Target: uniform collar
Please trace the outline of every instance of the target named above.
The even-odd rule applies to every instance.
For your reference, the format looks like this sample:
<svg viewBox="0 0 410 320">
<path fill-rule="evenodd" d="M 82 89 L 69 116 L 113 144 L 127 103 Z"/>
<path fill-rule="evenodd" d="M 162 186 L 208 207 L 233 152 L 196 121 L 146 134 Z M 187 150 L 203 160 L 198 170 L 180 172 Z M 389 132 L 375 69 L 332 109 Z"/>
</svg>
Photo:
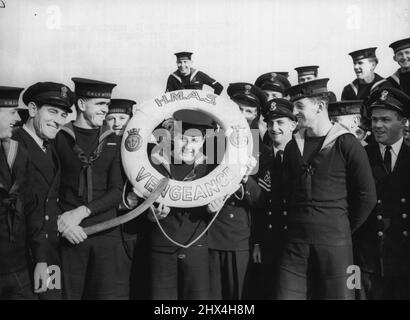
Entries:
<svg viewBox="0 0 410 320">
<path fill-rule="evenodd" d="M 103 125 L 100 129 L 99 139 L 99 143 L 106 138 L 112 134 L 114 134 L 116 133 L 112 130 L 111 130 L 109 126 L 105 125 Z M 74 140 L 75 142 L 76 140 L 76 139 L 74 131 L 74 127 L 71 121 L 64 126 L 60 129 L 70 135 Z"/>
<path fill-rule="evenodd" d="M 335 141 L 338 137 L 344 134 L 349 133 L 351 134 L 348 130 L 336 122 L 331 128 L 327 134 L 323 143 L 321 150 L 325 148 L 330 144 Z M 301 154 L 303 155 L 305 137 L 306 129 L 302 128 L 294 135 L 296 142 Z"/>
<path fill-rule="evenodd" d="M 398 141 L 391 145 L 391 150 L 394 155 L 395 156 L 397 157 L 399 153 L 403 143 L 404 139 L 402 136 Z M 385 145 L 378 143 L 381 154 L 385 151 L 386 145 Z"/>
<path fill-rule="evenodd" d="M 40 138 L 35 132 L 33 132 L 25 123 L 22 128 L 29 134 L 40 148 L 41 150 L 45 151 L 44 144 L 44 139 Z"/>
</svg>

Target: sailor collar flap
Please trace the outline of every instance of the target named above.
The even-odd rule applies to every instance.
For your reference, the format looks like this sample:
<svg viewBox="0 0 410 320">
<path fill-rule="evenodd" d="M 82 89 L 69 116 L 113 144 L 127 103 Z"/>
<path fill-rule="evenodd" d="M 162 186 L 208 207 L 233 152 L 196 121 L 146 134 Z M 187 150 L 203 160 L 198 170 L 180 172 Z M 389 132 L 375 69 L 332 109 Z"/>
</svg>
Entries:
<svg viewBox="0 0 410 320">
<path fill-rule="evenodd" d="M 105 125 L 100 128 L 99 139 L 99 144 L 109 136 L 113 134 L 115 134 L 115 132 L 111 130 L 108 126 Z M 62 132 L 63 131 L 73 138 L 74 141 L 76 141 L 76 139 L 74 131 L 73 124 L 70 122 L 61 128 Z"/>
<path fill-rule="evenodd" d="M 324 149 L 334 142 L 340 136 L 344 134 L 351 133 L 345 128 L 336 122 L 331 128 L 327 134 L 323 144 L 320 150 L 320 151 Z M 297 145 L 301 155 L 303 156 L 305 138 L 305 134 L 306 130 L 304 129 L 300 129 L 294 136 Z"/>
<path fill-rule="evenodd" d="M 174 78 L 175 78 L 181 83 L 182 83 L 182 79 L 180 74 L 178 70 L 175 71 L 175 72 L 171 74 Z M 198 72 L 199 71 L 193 68 L 191 68 L 190 79 L 191 83 L 192 81 Z"/>
</svg>

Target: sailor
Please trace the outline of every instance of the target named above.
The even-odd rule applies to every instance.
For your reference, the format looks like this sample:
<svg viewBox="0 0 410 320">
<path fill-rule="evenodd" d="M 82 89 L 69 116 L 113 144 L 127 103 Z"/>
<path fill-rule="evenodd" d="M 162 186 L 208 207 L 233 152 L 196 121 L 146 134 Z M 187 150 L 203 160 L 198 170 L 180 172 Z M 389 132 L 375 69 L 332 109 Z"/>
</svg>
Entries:
<svg viewBox="0 0 410 320">
<path fill-rule="evenodd" d="M 213 88 L 215 94 L 220 95 L 223 90 L 223 86 L 217 81 L 212 78 L 205 73 L 201 71 L 194 69 L 192 66 L 191 52 L 179 52 L 175 54 L 177 61 L 177 70 L 169 75 L 167 82 L 166 88 L 166 92 L 184 89 L 197 89 L 202 90 L 204 84 L 209 86 Z"/>
<path fill-rule="evenodd" d="M 299 84 L 319 78 L 318 77 L 318 70 L 319 66 L 315 65 L 310 65 L 312 66 L 303 66 L 295 68 L 296 72 L 297 70 L 298 78 L 298 84 Z"/>
<path fill-rule="evenodd" d="M 343 92 L 342 90 L 341 100 L 367 100 L 370 94 L 384 79 L 379 75 L 375 73 L 375 69 L 378 63 L 378 59 L 375 52 L 377 48 L 373 47 L 371 48 L 362 49 L 349 53 L 353 61 L 353 68 L 356 75 L 356 79 L 352 82 L 344 87 Z"/>
<path fill-rule="evenodd" d="M 119 250 L 123 250 L 118 227 L 88 237 L 82 228 L 113 218 L 117 216 L 117 209 L 121 199 L 123 183 L 121 171 L 120 156 L 120 139 L 104 122 L 107 113 L 112 91 L 116 84 L 81 78 L 72 78 L 75 84 L 77 116 L 75 121 L 64 126 L 56 136 L 55 146 L 61 162 L 60 206 L 63 212 L 58 221 L 58 229 L 63 238 L 61 245 L 61 256 L 64 273 L 64 281 L 63 294 L 65 299 L 117 299 L 117 291 L 118 271 L 117 264 L 113 263 Z"/>
<path fill-rule="evenodd" d="M 410 147 L 403 143 L 403 130 L 407 119 L 410 115 L 410 98 L 397 88 L 383 88 L 373 92 L 366 104 L 371 116 L 371 124 L 376 144 L 366 146 L 366 151 L 369 159 L 377 189 L 377 203 L 371 214 L 355 235 L 354 242 L 356 261 L 361 270 L 362 287 L 360 291 L 362 298 L 379 300 L 392 299 L 410 299 L 410 279 L 408 271 L 410 264 L 410 248 L 409 235 L 410 231 L 409 216 L 410 182 Z"/>
<path fill-rule="evenodd" d="M 59 158 L 52 142 L 67 120 L 68 115 L 75 100 L 74 94 L 65 84 L 50 82 L 38 82 L 27 89 L 24 93 L 22 98 L 27 107 L 28 119 L 22 127 L 17 129 L 14 133 L 13 138 L 21 143 L 28 151 L 30 155 L 30 160 L 34 169 L 33 174 L 35 185 L 33 192 L 38 199 L 39 209 L 43 216 L 43 223 L 50 249 L 48 252 L 47 260 L 49 264 L 62 270 L 59 256 L 60 242 L 57 226 L 58 216 L 62 213 L 59 204 L 59 196 L 61 167 Z M 39 296 L 41 300 L 53 300 L 62 299 L 62 293 L 61 286 L 54 286 Z"/>
<path fill-rule="evenodd" d="M 347 276 L 346 270 L 353 262 L 352 241 L 351 236 L 366 220 L 376 202 L 376 192 L 370 167 L 363 148 L 354 136 L 349 131 L 338 124 L 331 124 L 328 114 L 328 102 L 329 98 L 327 86 L 328 79 L 316 79 L 289 88 L 288 92 L 294 105 L 293 113 L 298 120 L 299 130 L 285 148 L 283 159 L 282 190 L 288 207 L 286 236 L 279 256 L 277 282 L 274 294 L 277 299 L 352 299 L 355 294 L 346 286 Z"/>
<path fill-rule="evenodd" d="M 41 293 L 47 291 L 49 276 L 47 270 L 47 255 L 48 247 L 47 236 L 43 228 L 44 215 L 37 203 L 33 190 L 35 187 L 33 177 L 33 169 L 29 158 L 29 154 L 22 144 L 11 138 L 14 125 L 20 120 L 17 110 L 19 106 L 18 100 L 23 88 L 0 86 L 0 93 L 0 231 L 0 300 L 11 300 L 34 299 L 38 297 L 32 292 Z M 34 279 L 31 271 L 34 266 Z"/>
</svg>

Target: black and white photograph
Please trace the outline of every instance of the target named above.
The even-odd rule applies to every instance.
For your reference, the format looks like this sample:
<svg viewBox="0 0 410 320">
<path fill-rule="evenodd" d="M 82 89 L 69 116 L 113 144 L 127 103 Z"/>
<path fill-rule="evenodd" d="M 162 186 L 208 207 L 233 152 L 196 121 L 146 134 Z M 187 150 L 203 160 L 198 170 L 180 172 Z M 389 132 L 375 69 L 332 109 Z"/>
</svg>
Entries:
<svg viewBox="0 0 410 320">
<path fill-rule="evenodd" d="M 410 300 L 410 2 L 406 0 L 117 0 L 0 0 L 0 300 L 148 300 L 147 310 L 155 319 L 192 318 L 215 315 L 256 317 L 260 300 Z"/>
</svg>

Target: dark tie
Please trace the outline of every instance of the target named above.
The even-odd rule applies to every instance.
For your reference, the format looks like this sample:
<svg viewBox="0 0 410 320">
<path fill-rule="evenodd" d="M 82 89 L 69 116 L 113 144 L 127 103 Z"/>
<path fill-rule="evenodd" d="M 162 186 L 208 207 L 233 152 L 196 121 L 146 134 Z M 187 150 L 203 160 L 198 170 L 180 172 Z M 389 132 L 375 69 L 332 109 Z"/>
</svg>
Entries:
<svg viewBox="0 0 410 320">
<path fill-rule="evenodd" d="M 274 164 L 276 168 L 280 168 L 281 164 L 282 164 L 282 160 L 283 152 L 282 150 L 278 150 L 276 153 L 275 160 L 274 159 Z"/>
<path fill-rule="evenodd" d="M 391 169 L 392 164 L 391 151 L 391 146 L 388 146 L 388 144 L 385 148 L 384 161 L 383 159 L 384 165 L 388 173 L 390 174 L 392 170 Z"/>
<path fill-rule="evenodd" d="M 48 152 L 49 150 L 49 141 L 47 140 L 43 140 L 43 146 L 44 152 Z"/>
</svg>

